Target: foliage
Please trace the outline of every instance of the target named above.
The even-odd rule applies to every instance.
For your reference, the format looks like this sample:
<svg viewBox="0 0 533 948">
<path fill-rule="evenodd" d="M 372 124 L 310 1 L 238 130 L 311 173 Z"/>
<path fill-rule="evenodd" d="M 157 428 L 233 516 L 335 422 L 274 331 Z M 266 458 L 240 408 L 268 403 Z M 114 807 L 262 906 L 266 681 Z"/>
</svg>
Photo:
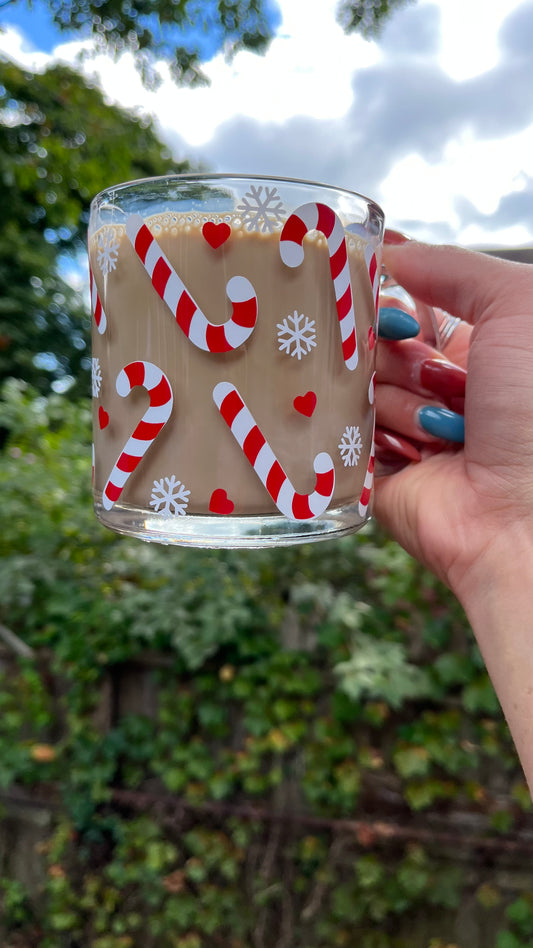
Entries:
<svg viewBox="0 0 533 948">
<path fill-rule="evenodd" d="M 346 32 L 358 31 L 366 38 L 374 38 L 379 35 L 385 23 L 394 11 L 412 0 L 340 0 L 337 11 L 337 19 Z"/>
<path fill-rule="evenodd" d="M 433 691 L 433 683 L 431 675 L 406 660 L 405 649 L 400 643 L 378 640 L 368 635 L 360 634 L 353 638 L 351 658 L 339 664 L 336 669 L 342 680 L 342 687 L 351 698 L 359 702 L 363 697 L 384 698 L 394 708 L 398 707 L 408 698 L 430 697 Z"/>
<path fill-rule="evenodd" d="M 530 945 L 533 937 L 533 892 L 528 892 L 511 902 L 506 909 L 506 918 L 511 927 L 500 930 L 497 937 L 496 948 L 526 948 L 526 945 Z"/>
<path fill-rule="evenodd" d="M 39 74 L 31 74 L 12 63 L 0 60 L 0 299 L 0 382 L 8 376 L 23 378 L 47 394 L 53 381 L 68 379 L 76 392 L 88 392 L 88 294 L 73 290 L 71 273 L 80 284 L 80 257 L 85 275 L 85 244 L 89 202 L 96 193 L 113 182 L 183 170 L 186 165 L 176 165 L 155 135 L 151 122 L 106 103 L 103 94 L 67 67 L 57 65 Z"/>
<path fill-rule="evenodd" d="M 485 948 L 524 948 L 531 940 L 531 891 L 499 891 L 497 876 L 484 877 L 483 859 L 473 865 L 476 847 L 493 846 L 527 824 L 531 805 L 505 725 L 495 702 L 479 654 L 459 607 L 428 573 L 374 529 L 331 543 L 249 552 L 170 549 L 121 538 L 101 528 L 91 512 L 89 407 L 62 396 L 42 397 L 14 379 L 3 387 L 0 424 L 8 434 L 0 459 L 0 483 L 4 513 L 0 535 L 0 621 L 34 651 L 21 658 L 0 656 L 0 787 L 7 801 L 13 792 L 54 806 L 55 817 L 36 850 L 42 881 L 37 891 L 15 875 L 12 854 L 0 847 L 0 937 L 20 937 L 25 948 L 243 948 L 353 946 L 368 948 L 441 948 L 455 944 L 450 923 L 466 898 L 498 921 Z"/>
<path fill-rule="evenodd" d="M 0 61 L 0 171 L 3 182 L 0 237 L 0 483 L 3 505 L 0 535 L 0 641 L 0 703 L 0 943 L 11 948 L 374 948 L 464 948 L 460 906 L 475 903 L 490 935 L 482 948 L 527 948 L 533 935 L 533 890 L 526 876 L 508 872 L 509 853 L 531 838 L 531 801 L 478 650 L 457 604 L 431 576 L 374 528 L 333 543 L 249 552 L 168 549 L 127 540 L 104 530 L 92 515 L 90 491 L 90 409 L 76 394 L 84 388 L 88 315 L 69 278 L 81 251 L 89 198 L 112 181 L 176 170 L 149 123 L 106 105 L 101 94 L 63 66 L 35 76 Z M 180 46 L 171 25 L 184 24 L 197 4 L 160 0 L 146 8 L 108 1 L 96 4 L 50 5 L 64 26 L 95 31 L 119 50 L 131 46 L 149 82 L 155 54 Z M 230 47 L 264 48 L 270 27 L 264 3 L 201 4 L 202 24 L 216 27 Z M 341 5 L 345 28 L 372 31 L 369 3 Z M 191 82 L 199 77 L 195 50 L 177 48 L 175 77 Z M 77 378 L 68 395 L 50 394 L 51 384 Z M 41 813 L 25 843 L 23 812 Z M 387 15 L 392 4 L 372 4 L 372 14 Z"/>
<path fill-rule="evenodd" d="M 176 82 L 191 85 L 207 81 L 200 66 L 207 49 L 223 49 L 226 56 L 231 57 L 241 48 L 260 53 L 265 51 L 272 36 L 272 30 L 279 20 L 277 5 L 273 0 L 160 0 L 149 2 L 138 0 L 134 3 L 125 3 L 120 0 L 48 0 L 51 18 L 58 29 L 67 33 L 78 32 L 85 39 L 91 37 L 96 43 L 97 49 L 117 54 L 127 51 L 131 54 L 145 84 L 152 87 L 160 78 L 160 61 L 168 62 L 171 74 Z M 208 36 L 210 44 L 204 45 Z"/>
<path fill-rule="evenodd" d="M 201 65 L 217 51 L 223 50 L 225 56 L 230 59 L 241 49 L 261 54 L 265 52 L 281 20 L 277 0 L 145 0 L 138 0 L 134 3 L 117 0 L 47 0 L 52 22 L 59 30 L 69 34 L 78 33 L 82 39 L 92 39 L 98 51 L 105 51 L 116 56 L 127 51 L 132 57 L 146 87 L 156 87 L 161 80 L 161 63 L 165 61 L 175 82 L 182 85 L 195 85 L 208 83 Z M 346 31 L 358 30 L 366 37 L 374 37 L 390 14 L 407 0 L 340 0 L 338 8 L 338 20 Z M 31 8 L 31 0 L 6 0 L 1 6 L 25 2 Z"/>
<path fill-rule="evenodd" d="M 89 331 L 88 294 L 83 288 L 85 237 L 89 201 L 98 191 L 112 183 L 188 169 L 188 162 L 175 163 L 157 136 L 150 120 L 108 104 L 102 92 L 66 66 L 56 65 L 40 73 L 31 73 L 0 57 L 0 329 L 0 383 L 9 376 L 24 379 L 43 393 L 70 388 L 71 394 L 82 395 L 88 390 L 88 339 Z M 184 34 L 215 36 L 228 55 L 241 48 L 264 50 L 279 19 L 273 0 L 213 0 L 207 4 L 198 0 L 167 0 L 135 5 L 117 0 L 49 0 L 51 14 L 59 28 L 93 34 L 104 46 L 132 52 L 147 84 L 155 78 L 156 63 L 174 56 L 172 70 L 177 82 L 200 81 L 199 46 L 185 44 Z M 346 29 L 356 28 L 362 21 L 354 6 L 352 19 L 343 13 Z M 374 11 L 379 19 L 388 14 L 388 9 Z"/>
</svg>

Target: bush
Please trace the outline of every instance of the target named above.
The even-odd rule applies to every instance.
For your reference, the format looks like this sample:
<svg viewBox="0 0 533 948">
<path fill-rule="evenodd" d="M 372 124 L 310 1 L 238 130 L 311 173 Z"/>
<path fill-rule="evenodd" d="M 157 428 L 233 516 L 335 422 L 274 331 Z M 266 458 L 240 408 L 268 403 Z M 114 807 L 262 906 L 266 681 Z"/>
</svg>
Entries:
<svg viewBox="0 0 533 948">
<path fill-rule="evenodd" d="M 4 515 L 0 540 L 2 626 L 19 639 L 18 655 L 4 655 L 0 686 L 0 785 L 6 798 L 46 803 L 54 817 L 37 850 L 44 881 L 30 892 L 15 878 L 7 848 L 0 864 L 3 935 L 46 948 L 233 948 L 262 946 L 380 948 L 451 948 L 458 905 L 470 898 L 491 920 L 499 912 L 491 946 L 525 945 L 531 934 L 531 891 L 500 891 L 497 879 L 484 877 L 487 857 L 505 864 L 509 834 L 528 825 L 530 802 L 508 734 L 476 646 L 459 607 L 445 589 L 375 527 L 339 541 L 264 551 L 201 551 L 152 546 L 107 532 L 93 517 L 90 494 L 90 419 L 87 405 L 61 396 L 41 399 L 19 382 L 8 382 L 0 406 L 0 425 L 5 433 L 0 468 Z"/>
</svg>

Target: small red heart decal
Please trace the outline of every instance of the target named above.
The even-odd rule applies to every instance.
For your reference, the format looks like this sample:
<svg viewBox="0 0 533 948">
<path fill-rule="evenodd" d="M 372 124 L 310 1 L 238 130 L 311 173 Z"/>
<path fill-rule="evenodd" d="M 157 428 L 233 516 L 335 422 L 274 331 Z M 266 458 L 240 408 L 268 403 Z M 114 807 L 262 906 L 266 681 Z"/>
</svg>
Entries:
<svg viewBox="0 0 533 948">
<path fill-rule="evenodd" d="M 311 417 L 315 409 L 317 402 L 317 396 L 313 391 L 309 391 L 304 395 L 298 396 L 293 400 L 294 408 L 301 414 L 307 417 Z"/>
<path fill-rule="evenodd" d="M 98 416 L 100 429 L 103 430 L 109 423 L 109 415 L 107 411 L 100 405 Z"/>
<path fill-rule="evenodd" d="M 230 237 L 231 229 L 227 223 L 223 222 L 216 224 L 213 222 L 206 222 L 202 228 L 202 233 L 205 239 L 213 249 L 217 249 Z"/>
<path fill-rule="evenodd" d="M 209 505 L 209 510 L 214 513 L 223 514 L 231 514 L 234 509 L 234 503 L 229 499 L 225 490 L 223 489 L 216 489 L 212 494 Z"/>
</svg>

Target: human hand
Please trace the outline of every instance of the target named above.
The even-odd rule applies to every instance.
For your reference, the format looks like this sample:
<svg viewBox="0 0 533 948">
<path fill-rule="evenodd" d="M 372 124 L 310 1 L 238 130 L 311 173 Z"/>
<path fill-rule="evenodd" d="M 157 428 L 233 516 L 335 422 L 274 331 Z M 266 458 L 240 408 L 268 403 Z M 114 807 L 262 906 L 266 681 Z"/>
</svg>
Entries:
<svg viewBox="0 0 533 948">
<path fill-rule="evenodd" d="M 416 378 L 417 355 L 411 340 L 391 346 L 380 341 L 376 395 L 378 424 L 386 418 L 402 436 L 417 434 L 421 460 L 376 480 L 375 513 L 399 542 L 448 584 L 465 609 L 510 728 L 532 793 L 533 781 L 533 537 L 533 267 L 447 247 L 432 247 L 412 242 L 385 248 L 385 267 L 415 297 L 462 318 L 474 328 L 461 324 L 444 350 L 445 356 L 468 368 L 465 398 L 465 445 L 420 437 L 415 415 L 426 396 Z M 391 406 L 387 384 L 393 389 L 394 398 Z"/>
<path fill-rule="evenodd" d="M 416 298 L 462 318 L 474 327 L 459 326 L 443 354 L 459 366 L 469 364 L 465 403 L 465 446 L 437 440 L 420 428 L 418 409 L 429 401 L 421 384 L 419 366 L 434 354 L 416 339 L 396 343 L 380 342 L 378 352 L 378 384 L 376 392 L 378 423 L 415 441 L 421 460 L 399 471 L 376 479 L 375 515 L 410 553 L 419 559 L 449 585 L 464 605 L 468 605 L 471 571 L 494 545 L 528 529 L 533 552 L 533 319 L 530 308 L 533 295 L 533 268 L 454 248 L 426 246 L 413 242 L 385 247 L 384 261 L 387 271 Z"/>
</svg>

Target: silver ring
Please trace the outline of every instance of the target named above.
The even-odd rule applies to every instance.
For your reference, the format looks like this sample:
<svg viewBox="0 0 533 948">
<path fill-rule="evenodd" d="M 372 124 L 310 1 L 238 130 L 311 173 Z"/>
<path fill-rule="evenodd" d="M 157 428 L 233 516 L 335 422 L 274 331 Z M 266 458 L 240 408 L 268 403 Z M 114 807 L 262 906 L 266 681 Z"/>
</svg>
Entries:
<svg viewBox="0 0 533 948">
<path fill-rule="evenodd" d="M 449 342 L 451 337 L 458 326 L 461 324 L 462 320 L 458 317 L 445 313 L 442 321 L 440 324 L 438 332 L 439 336 L 439 347 L 442 348 Z"/>
</svg>

